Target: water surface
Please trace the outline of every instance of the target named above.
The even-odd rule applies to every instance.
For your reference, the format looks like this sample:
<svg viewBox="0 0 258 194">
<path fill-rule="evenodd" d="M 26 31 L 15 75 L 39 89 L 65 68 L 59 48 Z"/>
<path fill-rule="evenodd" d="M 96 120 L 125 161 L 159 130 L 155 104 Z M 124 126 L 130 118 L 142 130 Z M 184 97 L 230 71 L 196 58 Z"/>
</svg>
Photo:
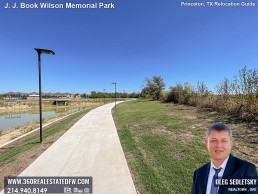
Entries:
<svg viewBox="0 0 258 194">
<path fill-rule="evenodd" d="M 0 115 L 0 131 L 5 131 L 18 127 L 29 124 L 35 122 L 39 122 L 39 113 L 14 113 L 10 114 Z M 58 109 L 49 111 L 46 111 L 42 112 L 42 118 L 44 119 L 54 117 L 58 114 L 61 113 L 65 112 L 70 113 L 82 110 L 81 108 L 72 109 L 70 110 L 66 108 L 62 109 Z"/>
</svg>

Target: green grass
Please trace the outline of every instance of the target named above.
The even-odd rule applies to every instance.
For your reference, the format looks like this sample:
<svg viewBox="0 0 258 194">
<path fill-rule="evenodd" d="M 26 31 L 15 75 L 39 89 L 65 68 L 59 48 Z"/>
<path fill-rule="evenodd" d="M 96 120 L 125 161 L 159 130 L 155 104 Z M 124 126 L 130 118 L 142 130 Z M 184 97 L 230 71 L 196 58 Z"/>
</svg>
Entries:
<svg viewBox="0 0 258 194">
<path fill-rule="evenodd" d="M 15 160 L 20 155 L 28 151 L 36 148 L 42 145 L 39 142 L 39 133 L 37 133 L 24 140 L 19 143 L 16 143 L 15 146 L 12 145 L 7 148 L 9 149 L 2 149 L 0 153 L 0 167 L 10 162 Z M 51 125 L 43 130 L 43 143 L 47 143 L 46 140 L 49 137 L 61 131 L 66 131 L 77 121 L 89 111 L 92 109 L 88 109 L 74 114 L 62 120 L 57 123 Z M 54 142 L 47 142 L 52 144 Z"/>
<path fill-rule="evenodd" d="M 138 100 L 119 104 L 113 112 L 121 143 L 127 159 L 128 163 L 135 178 L 135 184 L 137 189 L 142 193 L 158 193 L 162 194 L 177 193 L 183 194 L 190 193 L 193 174 L 194 170 L 207 162 L 209 158 L 205 150 L 203 143 L 203 131 L 206 129 L 190 128 L 197 121 L 184 118 L 184 111 L 172 104 L 165 104 L 152 101 Z"/>
</svg>

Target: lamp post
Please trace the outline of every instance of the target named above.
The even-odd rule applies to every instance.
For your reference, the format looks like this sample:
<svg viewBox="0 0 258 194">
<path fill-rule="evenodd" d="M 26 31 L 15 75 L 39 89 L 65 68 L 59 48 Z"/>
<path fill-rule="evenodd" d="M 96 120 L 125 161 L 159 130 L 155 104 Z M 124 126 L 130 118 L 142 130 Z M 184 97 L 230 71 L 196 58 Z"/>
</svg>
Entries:
<svg viewBox="0 0 258 194">
<path fill-rule="evenodd" d="M 116 107 L 116 82 L 111 83 L 115 85 L 115 109 Z"/>
<path fill-rule="evenodd" d="M 104 93 L 103 96 L 104 94 L 104 105 L 105 103 L 105 93 L 106 89 L 103 89 Z"/>
<path fill-rule="evenodd" d="M 123 90 L 124 94 L 124 102 L 126 97 L 125 91 L 126 90 Z"/>
<path fill-rule="evenodd" d="M 38 63 L 39 79 L 39 100 L 40 116 L 40 143 L 42 143 L 42 99 L 41 84 L 41 53 L 55 55 L 55 53 L 51 50 L 42 49 L 38 48 L 35 48 L 36 52 L 37 50 L 38 56 Z"/>
</svg>

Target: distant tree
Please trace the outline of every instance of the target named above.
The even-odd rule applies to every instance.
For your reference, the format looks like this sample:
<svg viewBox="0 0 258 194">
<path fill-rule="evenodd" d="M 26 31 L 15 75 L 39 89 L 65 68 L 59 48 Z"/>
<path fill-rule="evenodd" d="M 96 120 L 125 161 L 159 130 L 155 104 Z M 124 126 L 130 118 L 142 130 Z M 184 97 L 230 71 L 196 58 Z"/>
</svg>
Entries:
<svg viewBox="0 0 258 194">
<path fill-rule="evenodd" d="M 202 96 L 200 97 L 204 97 L 208 95 L 209 93 L 210 95 L 210 93 L 206 85 L 203 81 L 198 81 L 197 84 L 197 90 L 196 91 L 197 95 Z"/>
<path fill-rule="evenodd" d="M 231 93 L 231 87 L 230 80 L 226 78 L 224 78 L 224 80 L 219 83 L 216 87 L 217 91 L 217 94 L 227 96 Z"/>
<path fill-rule="evenodd" d="M 127 97 L 132 98 L 139 98 L 141 96 L 139 95 L 141 94 L 134 92 L 130 94 L 127 94 Z"/>
<path fill-rule="evenodd" d="M 189 82 L 185 82 L 184 85 L 180 84 L 175 85 L 177 86 L 170 87 L 170 90 L 167 97 L 166 102 L 172 102 L 182 104 L 189 104 L 189 102 L 191 98 L 193 91 L 192 87 Z"/>
<path fill-rule="evenodd" d="M 257 108 L 258 88 L 258 76 L 257 69 L 249 69 L 248 71 L 246 66 L 239 71 L 238 81 L 236 81 L 239 89 L 240 95 L 239 94 L 241 101 L 241 105 L 244 105 L 247 112 L 249 112 L 249 114 L 253 115 L 253 113 L 258 113 Z"/>
<path fill-rule="evenodd" d="M 88 98 L 90 96 L 88 94 L 84 93 L 80 96 L 83 98 Z"/>
<path fill-rule="evenodd" d="M 155 100 L 161 100 L 162 96 L 162 90 L 164 90 L 165 86 L 165 84 L 162 77 L 160 76 L 154 76 L 150 79 L 151 78 L 146 78 L 145 80 L 146 84 L 142 90 L 141 94 L 145 97 L 149 97 Z"/>
<path fill-rule="evenodd" d="M 141 97 L 144 98 L 151 98 L 150 93 L 151 93 L 149 88 L 146 86 L 142 89 L 142 90 L 140 94 Z"/>
</svg>

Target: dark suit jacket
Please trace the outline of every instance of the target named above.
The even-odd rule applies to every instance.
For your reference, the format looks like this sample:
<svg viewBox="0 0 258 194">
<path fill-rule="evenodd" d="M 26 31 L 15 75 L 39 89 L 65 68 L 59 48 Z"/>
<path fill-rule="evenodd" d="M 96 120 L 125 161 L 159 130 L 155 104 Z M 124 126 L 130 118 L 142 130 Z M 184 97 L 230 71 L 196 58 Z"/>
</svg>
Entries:
<svg viewBox="0 0 258 194">
<path fill-rule="evenodd" d="M 238 179 L 245 178 L 257 178 L 257 170 L 255 165 L 253 164 L 230 155 L 222 178 L 234 178 Z M 208 179 L 209 172 L 210 168 L 210 162 L 195 171 L 194 174 L 192 189 L 191 194 L 206 194 L 206 190 Z M 228 187 L 220 186 L 219 189 L 218 194 L 238 194 L 248 193 L 246 192 L 228 191 Z M 258 188 L 256 188 L 257 192 L 248 192 L 251 194 L 257 194 L 258 192 Z"/>
</svg>

